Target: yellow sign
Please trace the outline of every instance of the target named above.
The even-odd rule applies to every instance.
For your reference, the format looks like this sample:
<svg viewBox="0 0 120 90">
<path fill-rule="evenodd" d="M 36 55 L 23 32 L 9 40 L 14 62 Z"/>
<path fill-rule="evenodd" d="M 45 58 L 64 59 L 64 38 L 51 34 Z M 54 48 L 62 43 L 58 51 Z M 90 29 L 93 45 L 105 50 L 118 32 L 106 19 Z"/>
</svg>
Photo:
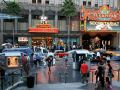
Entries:
<svg viewBox="0 0 120 90">
<path fill-rule="evenodd" d="M 7 57 L 7 66 L 10 67 L 18 67 L 19 65 L 18 61 L 18 57 Z"/>
</svg>

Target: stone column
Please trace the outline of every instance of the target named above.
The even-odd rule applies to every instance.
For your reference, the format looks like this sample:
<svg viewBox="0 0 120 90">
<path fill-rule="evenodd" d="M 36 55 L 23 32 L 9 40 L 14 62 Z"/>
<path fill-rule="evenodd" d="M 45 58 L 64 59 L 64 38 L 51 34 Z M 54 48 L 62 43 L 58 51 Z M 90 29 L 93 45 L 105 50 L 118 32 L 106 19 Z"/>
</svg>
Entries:
<svg viewBox="0 0 120 90">
<path fill-rule="evenodd" d="M 80 40 L 79 38 L 80 42 L 80 46 L 82 46 L 82 33 L 80 33 Z"/>
<path fill-rule="evenodd" d="M 28 46 L 31 47 L 32 47 L 32 38 L 30 37 L 28 37 Z"/>
<path fill-rule="evenodd" d="M 14 25 L 15 32 L 17 32 L 18 26 L 18 20 L 19 19 L 15 18 L 15 27 Z"/>
<path fill-rule="evenodd" d="M 1 22 L 1 27 L 0 40 L 0 45 L 4 44 L 3 43 L 3 36 L 4 24 L 4 20 L 2 19 L 0 20 Z"/>
<path fill-rule="evenodd" d="M 118 47 L 120 51 L 120 33 L 118 33 Z"/>
<path fill-rule="evenodd" d="M 58 27 L 58 12 L 56 10 L 55 15 L 55 27 Z"/>
<path fill-rule="evenodd" d="M 29 27 L 32 26 L 32 19 L 31 10 L 29 8 L 29 12 L 28 21 Z"/>
<path fill-rule="evenodd" d="M 112 41 L 112 45 L 114 48 L 118 48 L 120 43 L 118 42 L 120 41 L 119 38 L 120 40 L 119 33 L 116 33 L 113 38 Z"/>
</svg>

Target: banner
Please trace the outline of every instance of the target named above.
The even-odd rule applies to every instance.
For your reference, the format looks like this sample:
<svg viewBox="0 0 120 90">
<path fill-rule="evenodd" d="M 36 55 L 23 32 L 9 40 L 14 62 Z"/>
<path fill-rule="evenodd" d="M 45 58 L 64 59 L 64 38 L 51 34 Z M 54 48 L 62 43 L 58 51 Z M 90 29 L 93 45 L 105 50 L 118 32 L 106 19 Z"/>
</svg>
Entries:
<svg viewBox="0 0 120 90">
<path fill-rule="evenodd" d="M 93 30 L 92 31 L 94 30 L 99 31 L 114 31 L 112 32 L 116 31 L 120 31 L 120 22 L 107 22 L 93 21 L 88 21 L 87 24 L 87 28 L 86 26 L 88 32 L 89 31 Z"/>
</svg>

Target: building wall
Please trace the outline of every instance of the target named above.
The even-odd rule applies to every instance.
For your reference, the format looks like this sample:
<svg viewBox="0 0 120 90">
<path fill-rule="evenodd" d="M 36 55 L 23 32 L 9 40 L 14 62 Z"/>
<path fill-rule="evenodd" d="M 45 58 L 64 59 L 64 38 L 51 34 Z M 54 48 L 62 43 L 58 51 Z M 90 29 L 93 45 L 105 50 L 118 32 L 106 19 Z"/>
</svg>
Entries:
<svg viewBox="0 0 120 90">
<path fill-rule="evenodd" d="M 95 7 L 95 4 L 98 4 L 98 6 L 105 5 L 103 4 L 108 4 L 112 7 L 116 8 L 119 7 L 120 3 L 119 5 L 120 1 L 120 0 L 73 0 L 73 2 L 77 5 L 82 6 L 84 1 L 85 3 L 86 1 L 86 6 L 89 6 L 88 2 L 91 2 L 91 6 L 89 7 Z M 49 1 L 49 4 L 54 5 L 59 5 L 63 4 L 64 0 L 48 0 L 46 1 Z M 32 3 L 32 0 L 16 0 L 14 1 L 16 2 L 23 2 L 26 3 L 24 2 L 31 3 Z M 45 2 L 46 0 L 41 0 L 41 4 L 45 4 Z M 15 0 L 6 0 L 4 1 L 13 1 Z M 38 3 L 38 0 L 35 0 L 36 3 Z M 0 0 L 1 1 L 3 0 Z M 119 2 L 119 3 L 118 4 L 118 2 Z M 40 4 L 40 3 L 39 2 L 39 4 Z"/>
<path fill-rule="evenodd" d="M 120 9 L 120 0 L 118 0 L 117 4 L 118 2 L 118 9 Z"/>
<path fill-rule="evenodd" d="M 115 8 L 120 5 L 120 4 L 117 4 L 117 2 L 115 0 L 109 0 L 110 2 L 107 3 L 107 0 L 73 0 L 75 2 L 76 6 L 78 6 L 81 7 L 83 5 L 83 1 L 86 1 L 86 5 L 85 5 L 86 7 L 93 7 L 93 8 L 96 7 L 95 4 L 98 4 L 98 6 L 104 5 L 104 4 L 108 4 L 109 3 L 110 6 Z M 59 5 L 63 4 L 64 0 L 48 0 L 50 5 L 52 5 L 52 8 L 50 8 L 48 7 L 49 5 L 47 5 L 44 7 L 46 12 L 47 12 L 52 9 L 52 11 L 54 11 L 54 12 L 59 12 L 56 10 L 57 9 L 57 7 L 54 7 L 54 4 L 55 6 L 59 6 Z M 58 14 L 58 20 L 57 20 L 58 26 L 57 27 L 59 28 L 60 31 L 67 31 L 67 27 L 66 27 L 67 25 L 66 25 L 66 19 L 65 18 L 63 19 L 62 18 L 59 18 L 62 15 Z M 18 29 L 17 30 L 26 30 L 27 31 L 28 30 L 28 27 L 30 22 L 29 22 L 30 20 L 29 20 L 30 18 L 29 18 L 29 14 L 27 14 L 28 17 L 27 17 L 27 21 L 26 22 L 20 22 L 18 23 Z M 71 31 L 79 31 L 79 20 L 72 20 L 72 22 L 71 22 Z M 28 6 L 27 10 L 29 10 L 29 9 L 32 10 L 33 9 L 33 7 L 29 7 L 29 5 L 31 5 L 32 4 L 32 0 L 15 0 L 16 2 L 23 2 L 23 6 Z M 33 4 L 34 5 L 34 11 L 33 12 L 35 12 L 36 8 L 37 10 L 42 10 L 43 8 L 41 8 L 41 5 L 38 4 L 45 4 L 45 0 L 41 0 L 41 3 L 37 4 L 38 0 L 36 0 L 36 4 Z M 31 26 L 35 26 L 39 22 L 39 18 L 33 18 L 33 17 L 31 17 Z M 11 29 L 14 29 L 12 28 L 14 26 L 8 22 L 6 22 L 4 27 L 5 27 L 4 30 L 7 30 L 10 29 L 11 30 Z M 53 27 L 55 26 L 55 15 L 57 14 L 55 13 L 55 15 L 51 15 L 51 16 L 54 16 L 54 18 L 50 20 L 50 23 L 52 24 Z M 31 16 L 36 15 L 30 12 Z M 81 42 L 82 42 L 81 39 L 83 37 L 79 36 Z M 89 5 L 91 1 L 91 5 Z M 49 8 L 47 11 L 47 7 Z M 11 0 L 8 0 L 8 1 L 11 1 Z M 29 3 L 26 5 L 26 3 Z M 55 9 L 52 9 L 52 8 L 55 8 Z M 79 9 L 78 9 L 78 12 L 79 12 Z M 40 14 L 38 14 L 40 16 Z M 6 27 L 6 26 L 8 26 Z M 7 1 L 7 0 L 6 0 Z M 119 0 L 118 1 L 119 1 Z M 103 1 L 104 1 L 104 2 Z M 24 8 L 23 8 L 24 9 Z M 49 13 L 50 14 L 50 13 Z M 49 15 L 48 15 L 49 16 Z M 79 17 L 79 16 L 78 16 Z M 114 42 L 115 43 L 115 42 Z M 115 45 L 115 44 L 114 45 Z"/>
</svg>

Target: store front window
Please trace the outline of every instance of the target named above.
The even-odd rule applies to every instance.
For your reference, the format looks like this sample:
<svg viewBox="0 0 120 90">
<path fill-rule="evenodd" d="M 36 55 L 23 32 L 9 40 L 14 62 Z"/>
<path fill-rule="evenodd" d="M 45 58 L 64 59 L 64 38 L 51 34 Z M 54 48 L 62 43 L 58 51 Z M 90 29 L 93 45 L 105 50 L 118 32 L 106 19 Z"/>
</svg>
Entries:
<svg viewBox="0 0 120 90">
<path fill-rule="evenodd" d="M 53 39 L 50 37 L 32 37 L 32 46 L 42 46 L 43 47 L 52 46 Z"/>
</svg>

